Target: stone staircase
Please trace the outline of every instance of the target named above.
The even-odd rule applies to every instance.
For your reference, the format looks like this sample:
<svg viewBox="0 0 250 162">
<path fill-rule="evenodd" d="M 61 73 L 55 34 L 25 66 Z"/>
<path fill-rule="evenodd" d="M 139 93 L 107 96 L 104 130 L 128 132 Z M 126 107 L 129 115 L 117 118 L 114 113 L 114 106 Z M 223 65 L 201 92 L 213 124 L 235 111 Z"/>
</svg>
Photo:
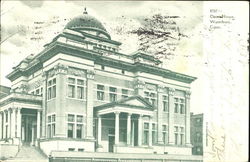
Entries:
<svg viewBox="0 0 250 162">
<path fill-rule="evenodd" d="M 36 162 L 48 162 L 48 159 L 44 153 L 43 155 L 43 152 L 38 148 L 33 146 L 23 145 L 20 149 L 16 156 L 16 157 L 6 160 L 6 162 Z"/>
</svg>

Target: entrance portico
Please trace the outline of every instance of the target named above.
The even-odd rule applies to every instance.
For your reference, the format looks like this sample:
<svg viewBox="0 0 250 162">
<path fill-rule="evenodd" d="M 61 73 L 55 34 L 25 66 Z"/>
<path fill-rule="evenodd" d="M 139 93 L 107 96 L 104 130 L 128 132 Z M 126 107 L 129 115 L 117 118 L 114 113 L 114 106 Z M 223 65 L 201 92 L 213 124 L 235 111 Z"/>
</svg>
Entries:
<svg viewBox="0 0 250 162">
<path fill-rule="evenodd" d="M 0 111 L 0 139 L 1 143 L 6 143 L 19 145 L 20 144 L 24 144 L 35 145 L 36 140 L 40 138 L 40 132 L 41 126 L 40 128 L 41 106 L 41 97 L 39 96 L 32 96 L 28 94 L 11 93 L 8 97 L 7 97 L 3 99 Z"/>
<path fill-rule="evenodd" d="M 111 141 L 109 140 L 113 138 L 108 138 L 108 147 L 114 147 L 114 149 L 108 149 L 109 152 L 118 152 L 117 147 L 128 147 L 135 146 L 139 147 L 142 146 L 143 130 L 143 117 L 149 118 L 149 122 L 152 117 L 154 109 L 153 109 L 152 105 L 139 96 L 134 96 L 112 103 L 111 103 L 95 107 L 96 113 L 98 120 L 97 138 L 98 146 L 97 151 L 101 151 L 102 145 L 103 143 L 105 146 L 105 142 L 101 140 L 106 138 L 101 136 L 110 136 L 113 134 L 108 134 L 113 131 L 106 131 L 107 127 L 114 128 L 114 146 L 110 146 Z M 148 146 L 152 146 L 152 129 L 153 128 L 149 127 L 149 142 Z M 107 134 L 103 133 L 103 131 L 110 132 Z M 104 152 L 107 151 L 107 149 L 104 149 Z"/>
</svg>

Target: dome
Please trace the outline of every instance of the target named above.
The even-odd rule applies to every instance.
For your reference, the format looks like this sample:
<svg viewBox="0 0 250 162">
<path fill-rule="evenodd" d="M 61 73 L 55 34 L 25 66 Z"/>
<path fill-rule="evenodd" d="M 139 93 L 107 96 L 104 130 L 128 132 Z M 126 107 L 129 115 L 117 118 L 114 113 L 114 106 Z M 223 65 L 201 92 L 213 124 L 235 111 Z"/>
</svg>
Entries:
<svg viewBox="0 0 250 162">
<path fill-rule="evenodd" d="M 82 30 L 92 31 L 96 31 L 105 35 L 110 39 L 110 35 L 107 32 L 107 31 L 100 21 L 93 17 L 87 14 L 86 9 L 85 10 L 82 15 L 78 16 L 74 18 L 66 24 L 65 28 L 64 29 Z"/>
</svg>

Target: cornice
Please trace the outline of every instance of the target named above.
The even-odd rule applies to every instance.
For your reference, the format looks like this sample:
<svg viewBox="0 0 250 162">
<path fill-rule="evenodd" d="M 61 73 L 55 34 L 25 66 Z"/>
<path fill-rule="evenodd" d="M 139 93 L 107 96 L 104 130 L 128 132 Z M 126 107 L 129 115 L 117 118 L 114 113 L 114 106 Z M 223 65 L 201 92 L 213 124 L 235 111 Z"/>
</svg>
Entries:
<svg viewBox="0 0 250 162">
<path fill-rule="evenodd" d="M 126 69 L 127 71 L 134 72 L 144 72 L 152 74 L 161 76 L 165 78 L 171 79 L 182 82 L 186 83 L 190 83 L 197 79 L 197 78 L 165 69 L 151 65 L 140 63 L 130 63 L 119 60 L 116 60 L 105 56 L 101 56 L 101 54 L 95 51 L 86 49 L 63 43 L 59 42 L 54 42 L 51 44 L 36 57 L 36 59 L 40 61 L 33 67 L 40 68 L 42 68 L 42 63 L 48 60 L 55 55 L 59 53 L 62 53 L 86 59 L 91 60 L 98 64 L 105 65 L 116 68 L 121 69 Z M 17 69 L 11 73 L 7 76 L 10 80 L 13 80 L 23 75 L 25 76 L 29 74 L 35 70 L 34 68 L 30 68 L 33 69 L 33 70 L 29 72 L 30 67 L 29 67 L 25 69 Z"/>
</svg>

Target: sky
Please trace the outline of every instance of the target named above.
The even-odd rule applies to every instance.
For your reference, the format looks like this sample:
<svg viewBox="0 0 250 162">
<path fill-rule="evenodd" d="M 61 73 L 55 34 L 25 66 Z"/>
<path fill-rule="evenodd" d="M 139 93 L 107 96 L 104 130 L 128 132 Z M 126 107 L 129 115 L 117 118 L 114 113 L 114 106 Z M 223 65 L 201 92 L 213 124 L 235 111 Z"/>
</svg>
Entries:
<svg viewBox="0 0 250 162">
<path fill-rule="evenodd" d="M 209 128 L 219 135 L 223 132 L 227 135 L 227 147 L 224 157 L 224 161 L 236 161 L 247 158 L 248 146 L 246 142 L 248 138 L 248 116 L 249 76 L 248 63 L 249 57 L 247 47 L 249 36 L 249 6 L 247 2 L 193 2 L 189 1 L 185 2 L 172 1 L 168 2 L 160 1 L 100 1 L 31 1 L 1 1 L 1 36 L 3 40 L 11 35 L 14 35 L 1 44 L 0 70 L 1 76 L 0 84 L 10 86 L 11 84 L 5 77 L 22 59 L 31 54 L 37 54 L 43 49 L 43 45 L 52 40 L 54 36 L 61 32 L 68 21 L 72 18 L 81 14 L 86 6 L 89 14 L 101 21 L 113 39 L 122 42 L 121 51 L 127 54 L 134 52 L 138 49 L 138 37 L 135 35 L 127 35 L 126 31 L 137 27 L 141 25 L 139 20 L 159 13 L 165 15 L 177 15 L 181 18 L 175 21 L 180 29 L 187 37 L 180 40 L 173 57 L 169 60 L 163 60 L 163 67 L 178 72 L 197 77 L 197 80 L 192 83 L 191 88 L 191 111 L 195 113 L 204 113 L 206 120 L 209 124 Z M 230 24 L 216 24 L 221 29 L 212 29 L 211 14 L 223 14 L 235 17 L 230 20 Z M 44 22 L 41 29 L 35 22 Z M 217 13 L 211 13 L 211 9 L 217 9 Z M 31 39 L 40 37 L 43 39 L 37 40 Z M 122 29 L 120 33 L 116 29 Z M 213 162 L 219 159 L 212 159 Z"/>
</svg>

